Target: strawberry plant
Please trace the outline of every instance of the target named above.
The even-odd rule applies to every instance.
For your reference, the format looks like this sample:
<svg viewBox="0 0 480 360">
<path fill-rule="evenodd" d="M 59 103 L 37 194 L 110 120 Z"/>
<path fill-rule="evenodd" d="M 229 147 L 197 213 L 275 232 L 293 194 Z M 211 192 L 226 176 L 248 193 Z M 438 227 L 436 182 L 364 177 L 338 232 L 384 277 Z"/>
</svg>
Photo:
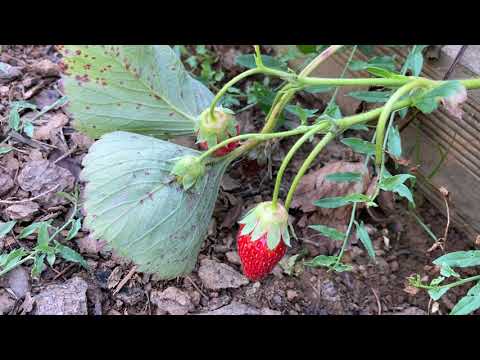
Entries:
<svg viewBox="0 0 480 360">
<path fill-rule="evenodd" d="M 98 140 L 91 148 L 83 163 L 82 179 L 86 182 L 84 207 L 86 212 L 85 225 L 95 237 L 105 239 L 120 254 L 133 260 L 141 271 L 157 273 L 161 278 L 168 279 L 187 274 L 193 270 L 211 218 L 221 179 L 230 164 L 269 140 L 297 137 L 278 170 L 270 201 L 259 204 L 242 219 L 237 241 L 244 272 L 252 280 L 262 279 L 284 255 L 290 243 L 288 212 L 301 179 L 327 144 L 339 137 L 344 145 L 365 156 L 365 166 L 372 160 L 376 171 L 376 183 L 372 193 L 358 193 L 340 197 L 324 198 L 314 202 L 320 208 L 353 207 L 346 234 L 318 223 L 311 226 L 323 235 L 344 243 L 337 256 L 321 256 L 305 261 L 307 266 L 323 266 L 335 271 L 348 271 L 351 267 L 341 261 L 352 230 L 373 259 L 375 254 L 368 234 L 362 222 L 356 220 L 356 211 L 360 206 L 375 207 L 379 191 L 388 191 L 406 199 L 414 207 L 413 196 L 408 184 L 414 184 L 414 176 L 410 174 L 391 174 L 384 165 L 388 159 L 401 160 L 401 141 L 394 115 L 404 116 L 411 107 L 428 114 L 442 105 L 458 114 L 466 90 L 480 88 L 480 79 L 437 81 L 419 76 L 423 64 L 422 45 L 410 46 L 410 54 L 402 68 L 398 70 L 396 59 L 389 57 L 373 57 L 363 62 L 352 60 L 356 50 L 370 55 L 372 46 L 303 45 L 291 50 L 280 60 L 261 54 L 260 46 L 254 46 L 254 54 L 244 55 L 238 61 L 247 69 L 228 81 L 215 95 L 202 83 L 187 72 L 173 49 L 165 45 L 139 46 L 85 46 L 59 46 L 63 54 L 64 90 L 70 101 L 69 108 L 78 130 Z M 252 105 L 258 104 L 265 113 L 265 123 L 259 133 L 238 134 L 236 114 L 223 103 L 239 82 L 254 76 L 282 80 L 282 85 L 274 89 L 256 81 L 254 90 L 247 92 Z M 366 70 L 372 76 L 364 78 L 345 78 L 345 72 L 337 78 L 311 76 L 312 72 L 329 57 L 340 51 L 350 51 L 350 58 L 347 65 L 352 71 Z M 349 93 L 352 97 L 383 105 L 372 110 L 344 117 L 334 100 L 340 86 L 369 86 L 377 90 Z M 284 200 L 280 200 L 280 190 L 285 172 L 295 154 L 308 141 L 315 141 L 317 135 L 321 137 L 296 174 Z M 310 93 L 333 91 L 332 98 L 324 112 L 290 104 L 295 95 L 303 90 Z M 176 144 L 167 140 L 184 135 L 195 136 L 203 151 L 199 151 Z M 376 129 L 372 142 L 343 136 L 347 130 L 368 130 L 367 125 Z M 330 174 L 330 182 L 356 182 L 362 177 L 358 172 Z M 298 73 L 289 68 L 286 61 L 293 52 L 301 53 L 305 62 L 302 70 Z M 300 122 L 281 125 L 285 111 L 293 114 Z M 199 66 L 192 58 L 189 66 Z"/>
</svg>

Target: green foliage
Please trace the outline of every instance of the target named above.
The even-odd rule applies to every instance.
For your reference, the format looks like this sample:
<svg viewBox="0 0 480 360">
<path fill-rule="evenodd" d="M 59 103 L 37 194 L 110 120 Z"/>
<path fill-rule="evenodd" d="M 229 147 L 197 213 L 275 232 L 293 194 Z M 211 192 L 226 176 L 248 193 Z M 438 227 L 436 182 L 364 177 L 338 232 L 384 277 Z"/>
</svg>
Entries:
<svg viewBox="0 0 480 360">
<path fill-rule="evenodd" d="M 345 206 L 351 204 L 356 203 L 367 202 L 367 204 L 371 206 L 375 205 L 370 202 L 370 198 L 366 195 L 360 194 L 352 194 L 341 197 L 329 197 L 314 201 L 313 204 L 318 207 L 323 208 L 337 208 Z"/>
<path fill-rule="evenodd" d="M 415 107 L 424 113 L 430 113 L 438 108 L 439 102 L 442 98 L 447 98 L 453 96 L 462 90 L 463 86 L 459 81 L 447 81 L 438 86 L 428 90 L 421 92 L 421 94 L 416 96 L 414 103 Z"/>
<path fill-rule="evenodd" d="M 196 118 L 212 101 L 213 95 L 206 87 L 188 74 L 172 49 L 166 45 L 133 46 L 119 45 L 93 45 L 75 46 L 71 45 L 63 49 L 65 63 L 68 67 L 64 82 L 65 90 L 70 99 L 69 110 L 75 118 L 74 126 L 91 137 L 97 138 L 106 133 L 118 130 L 128 131 L 162 138 L 192 134 L 194 130 Z"/>
<path fill-rule="evenodd" d="M 367 61 L 363 61 L 357 60 L 351 61 L 349 68 L 352 71 L 357 71 L 366 70 L 369 68 L 379 68 L 394 72 L 396 70 L 396 66 L 394 57 L 390 56 L 379 56 L 377 57 L 372 57 Z"/>
<path fill-rule="evenodd" d="M 364 101 L 368 103 L 386 103 L 393 93 L 392 91 L 355 91 L 347 94 L 347 95 L 352 97 L 361 101 Z"/>
<path fill-rule="evenodd" d="M 339 231 L 337 229 L 322 225 L 311 225 L 309 227 L 317 231 L 324 236 L 336 241 L 343 241 L 345 238 L 346 234 Z"/>
<path fill-rule="evenodd" d="M 349 147 L 355 152 L 371 156 L 375 154 L 375 145 L 370 142 L 357 138 L 345 138 L 341 140 L 341 142 Z"/>
<path fill-rule="evenodd" d="M 133 260 L 142 272 L 154 272 L 163 278 L 168 279 L 187 274 L 193 269 L 212 214 L 221 178 L 228 163 L 221 161 L 207 167 L 204 176 L 198 179 L 188 191 L 184 191 L 171 172 L 175 159 L 187 155 L 198 156 L 199 152 L 165 141 L 126 132 L 114 132 L 104 136 L 92 146 L 89 153 L 83 161 L 84 169 L 81 177 L 87 182 L 85 208 L 87 215 L 85 219 L 85 226 L 90 229 L 93 236 L 108 241 L 112 247 L 122 255 Z"/>
<path fill-rule="evenodd" d="M 362 177 L 362 174 L 358 172 L 339 172 L 337 173 L 333 173 L 326 176 L 326 180 L 339 183 L 346 182 L 356 182 L 361 181 Z"/>
<path fill-rule="evenodd" d="M 74 200 L 74 208 L 73 215 L 61 227 L 57 228 L 51 225 L 51 221 L 35 222 L 24 228 L 19 235 L 19 240 L 36 234 L 36 246 L 32 249 L 19 248 L 6 253 L 0 254 L 0 276 L 4 275 L 16 267 L 28 261 L 33 261 L 31 272 L 32 277 L 37 278 L 41 275 L 46 268 L 45 260 L 51 266 L 55 264 L 56 255 L 59 255 L 67 261 L 77 263 L 86 268 L 87 268 L 87 263 L 79 253 L 55 240 L 56 236 L 69 226 L 71 227 L 65 240 L 70 240 L 76 235 L 81 227 L 81 219 L 75 219 L 78 199 L 78 193 L 69 196 Z M 15 221 L 0 225 L 0 236 L 7 234 L 12 229 Z"/>
<path fill-rule="evenodd" d="M 372 242 L 368 233 L 364 226 L 363 222 L 359 223 L 355 221 L 357 236 L 357 237 L 361 242 L 367 251 L 368 255 L 373 259 L 375 259 L 375 253 Z"/>
</svg>

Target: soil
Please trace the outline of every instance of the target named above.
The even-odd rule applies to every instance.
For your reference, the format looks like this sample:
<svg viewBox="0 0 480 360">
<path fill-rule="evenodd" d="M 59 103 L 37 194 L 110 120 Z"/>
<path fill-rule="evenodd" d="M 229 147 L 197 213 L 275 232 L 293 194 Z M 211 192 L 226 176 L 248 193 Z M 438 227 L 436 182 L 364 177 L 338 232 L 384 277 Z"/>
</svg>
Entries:
<svg viewBox="0 0 480 360">
<path fill-rule="evenodd" d="M 409 288 L 407 278 L 418 273 L 426 282 L 438 276 L 438 270 L 430 263 L 445 251 L 470 250 L 474 243 L 454 227 L 449 229 L 445 250 L 438 248 L 428 252 L 434 242 L 411 215 L 404 202 L 384 196 L 375 212 L 361 209 L 357 217 L 364 222 L 374 243 L 376 262 L 372 261 L 360 243 L 353 238 L 343 260 L 353 266 L 352 272 L 335 273 L 319 268 L 279 266 L 262 282 L 252 283 L 243 277 L 236 249 L 235 237 L 239 218 L 257 202 L 270 200 L 275 175 L 282 159 L 294 140 L 271 141 L 246 158 L 232 165 L 223 181 L 211 224 L 194 272 L 189 276 L 169 281 L 157 280 L 155 275 L 136 272 L 134 265 L 110 251 L 100 242 L 94 241 L 84 228 L 68 245 L 82 254 L 89 264 L 89 270 L 60 259 L 46 269 L 38 280 L 30 278 L 31 263 L 26 263 L 13 275 L 0 278 L 0 314 L 40 314 L 44 313 L 125 315 L 130 314 L 293 314 L 318 315 L 341 314 L 446 314 L 466 291 L 465 287 L 451 290 L 434 307 L 426 292 Z M 5 46 L 0 56 L 0 61 L 18 68 L 20 74 L 0 86 L 0 139 L 16 149 L 0 157 L 1 199 L 19 201 L 36 197 L 55 183 L 68 193 L 77 185 L 83 192 L 83 185 L 79 180 L 82 159 L 93 142 L 73 129 L 71 120 L 63 108 L 51 110 L 34 124 L 37 128 L 33 140 L 23 135 L 11 133 L 7 140 L 9 107 L 11 102 L 23 100 L 35 103 L 40 107 L 50 104 L 61 97 L 57 64 L 60 56 L 52 45 L 38 46 Z M 17 236 L 30 222 L 52 219 L 54 225 L 61 225 L 70 214 L 71 205 L 54 196 L 43 196 L 9 209 L 12 205 L 0 204 L 0 221 L 9 221 L 16 216 L 18 220 L 12 235 L 0 239 L 0 252 L 10 251 L 20 245 L 29 248 L 34 247 L 35 239 L 18 240 Z M 309 210 L 304 212 L 301 207 L 291 211 L 291 219 L 297 236 L 286 256 L 302 253 L 307 259 L 321 254 L 333 255 L 340 247 L 307 227 L 323 219 L 340 228 L 346 225 L 344 217 Z M 417 214 L 439 238 L 443 234 L 447 223 L 443 209 L 437 210 L 417 193 Z M 215 67 L 222 67 L 227 80 L 242 71 L 232 60 L 236 54 L 251 52 L 250 46 L 208 46 L 220 56 Z M 331 144 L 318 158 L 310 173 L 336 161 L 357 162 L 363 160 L 337 142 Z M 243 132 L 261 128 L 265 115 L 258 108 L 250 108 L 237 115 Z M 285 196 L 289 184 L 313 144 L 307 144 L 295 157 L 286 174 L 280 196 Z M 299 103 L 322 110 L 326 106 L 310 94 L 296 98 Z M 29 174 L 38 180 L 27 186 Z M 241 86 L 248 86 L 250 79 Z"/>
</svg>

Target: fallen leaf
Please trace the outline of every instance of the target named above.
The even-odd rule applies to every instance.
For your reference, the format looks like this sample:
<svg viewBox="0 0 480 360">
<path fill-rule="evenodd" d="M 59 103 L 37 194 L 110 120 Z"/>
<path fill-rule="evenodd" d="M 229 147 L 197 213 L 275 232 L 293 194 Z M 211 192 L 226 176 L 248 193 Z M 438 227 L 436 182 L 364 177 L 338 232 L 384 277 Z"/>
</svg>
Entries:
<svg viewBox="0 0 480 360">
<path fill-rule="evenodd" d="M 74 144 L 80 149 L 85 150 L 89 148 L 94 142 L 94 141 L 85 135 L 84 135 L 80 133 L 76 132 L 72 134 L 71 133 L 71 138 Z"/>
<path fill-rule="evenodd" d="M 364 193 L 367 189 L 370 182 L 370 177 L 368 169 L 361 163 L 355 163 L 340 161 L 327 164 L 318 170 L 311 171 L 306 175 L 301 180 L 292 203 L 292 208 L 298 208 L 305 212 L 319 211 L 322 215 L 328 215 L 333 218 L 342 219 L 349 215 L 351 206 L 347 206 L 335 209 L 321 209 L 312 204 L 314 201 L 326 197 L 337 197 L 357 193 Z M 334 182 L 326 179 L 326 175 L 337 173 L 344 173 L 346 172 L 357 172 L 362 174 L 362 180 L 357 182 Z"/>
<path fill-rule="evenodd" d="M 64 126 L 68 123 L 69 119 L 66 115 L 60 112 L 55 113 L 55 114 L 47 116 L 43 116 L 42 119 L 45 119 L 45 124 L 41 126 L 36 127 L 34 132 L 33 139 L 38 140 L 47 140 L 51 138 L 52 132 L 56 131 Z"/>
<path fill-rule="evenodd" d="M 97 239 L 96 240 L 93 236 L 89 235 L 75 240 L 78 246 L 81 253 L 88 254 L 96 254 L 102 250 L 106 243 L 105 241 L 101 241 Z"/>
<path fill-rule="evenodd" d="M 463 115 L 463 110 L 461 106 L 467 99 L 467 91 L 465 87 L 461 86 L 460 90 L 453 95 L 449 97 L 442 99 L 442 103 L 446 110 L 451 114 L 461 120 Z"/>
<path fill-rule="evenodd" d="M 46 207 L 50 207 L 68 203 L 68 200 L 55 194 L 60 191 L 69 192 L 73 190 L 75 179 L 69 171 L 52 163 L 47 160 L 29 161 L 20 172 L 17 180 L 22 190 L 30 192 L 32 196 L 36 196 L 46 192 L 51 191 L 36 200 Z"/>
<path fill-rule="evenodd" d="M 5 209 L 6 215 L 12 220 L 18 220 L 29 221 L 33 219 L 33 215 L 38 212 L 39 208 L 38 204 L 34 202 L 27 202 L 11 205 Z"/>
</svg>

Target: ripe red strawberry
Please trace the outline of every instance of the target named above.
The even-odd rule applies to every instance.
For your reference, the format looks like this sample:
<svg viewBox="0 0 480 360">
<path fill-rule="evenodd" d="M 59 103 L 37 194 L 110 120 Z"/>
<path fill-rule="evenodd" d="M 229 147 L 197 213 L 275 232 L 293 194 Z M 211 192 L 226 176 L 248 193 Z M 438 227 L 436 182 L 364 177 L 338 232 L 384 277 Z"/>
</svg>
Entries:
<svg viewBox="0 0 480 360">
<path fill-rule="evenodd" d="M 225 147 L 219 149 L 214 152 L 214 156 L 219 157 L 225 156 L 226 155 L 232 151 L 240 145 L 240 141 L 238 141 L 227 144 Z M 205 141 L 198 144 L 200 149 L 206 151 L 204 150 L 208 150 L 208 145 L 206 141 Z M 237 123 L 236 128 L 236 135 L 240 135 L 240 127 Z"/>
<path fill-rule="evenodd" d="M 288 213 L 284 207 L 279 204 L 273 206 L 272 202 L 263 202 L 249 212 L 245 218 L 240 221 L 240 228 L 237 237 L 237 245 L 238 253 L 242 263 L 243 271 L 246 277 L 252 281 L 256 281 L 260 280 L 269 274 L 275 266 L 283 257 L 287 250 L 287 245 L 290 246 L 288 227 Z"/>
<path fill-rule="evenodd" d="M 265 234 L 256 241 L 252 241 L 251 234 L 242 236 L 241 232 L 245 225 L 241 224 L 237 240 L 238 253 L 242 263 L 244 275 L 252 281 L 256 281 L 260 280 L 270 273 L 278 262 L 283 258 L 287 250 L 287 247 L 282 239 L 275 249 L 270 250 L 267 245 L 267 234 Z"/>
</svg>

